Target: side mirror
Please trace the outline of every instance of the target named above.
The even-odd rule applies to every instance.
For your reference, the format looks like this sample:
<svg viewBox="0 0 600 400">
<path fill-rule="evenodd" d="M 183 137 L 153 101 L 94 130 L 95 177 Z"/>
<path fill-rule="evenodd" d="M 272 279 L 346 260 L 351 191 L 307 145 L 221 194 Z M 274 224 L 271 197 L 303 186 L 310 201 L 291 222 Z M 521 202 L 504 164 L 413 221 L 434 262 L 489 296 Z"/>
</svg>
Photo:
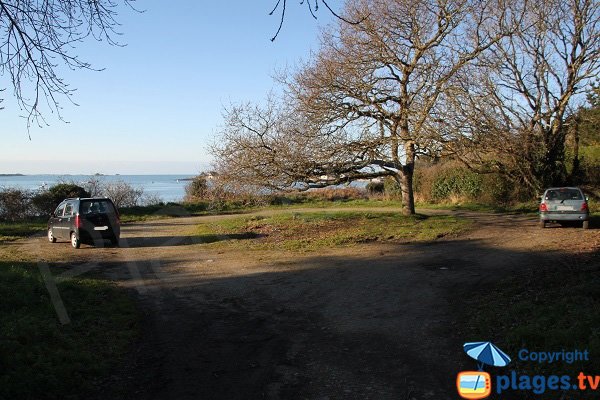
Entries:
<svg viewBox="0 0 600 400">
<path fill-rule="evenodd" d="M 585 196 L 585 200 L 588 201 L 589 201 L 589 197 L 587 196 Z"/>
</svg>

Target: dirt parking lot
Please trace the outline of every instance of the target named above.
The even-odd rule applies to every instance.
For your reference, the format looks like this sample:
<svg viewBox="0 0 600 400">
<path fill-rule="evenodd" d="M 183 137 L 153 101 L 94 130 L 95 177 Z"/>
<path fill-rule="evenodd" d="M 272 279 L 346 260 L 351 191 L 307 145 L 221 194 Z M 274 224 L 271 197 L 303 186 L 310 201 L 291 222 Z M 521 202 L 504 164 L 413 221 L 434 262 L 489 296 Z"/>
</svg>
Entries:
<svg viewBox="0 0 600 400">
<path fill-rule="evenodd" d="M 474 221 L 473 229 L 461 236 L 422 243 L 368 243 L 301 253 L 285 251 L 244 250 L 243 246 L 207 246 L 193 233 L 199 221 L 227 216 L 175 218 L 124 225 L 120 249 L 84 246 L 76 252 L 66 243 L 50 244 L 38 237 L 19 244 L 49 265 L 58 274 L 74 275 L 89 270 L 106 274 L 137 297 L 143 317 L 142 336 L 130 359 L 104 384 L 102 398 L 145 399 L 420 399 L 455 399 L 455 373 L 473 367 L 461 349 L 463 342 L 486 338 L 465 338 L 459 322 L 481 293 L 500 278 L 521 270 L 539 268 L 548 262 L 599 249 L 599 235 L 595 229 L 557 228 L 540 229 L 533 217 L 477 213 L 458 213 Z"/>
</svg>

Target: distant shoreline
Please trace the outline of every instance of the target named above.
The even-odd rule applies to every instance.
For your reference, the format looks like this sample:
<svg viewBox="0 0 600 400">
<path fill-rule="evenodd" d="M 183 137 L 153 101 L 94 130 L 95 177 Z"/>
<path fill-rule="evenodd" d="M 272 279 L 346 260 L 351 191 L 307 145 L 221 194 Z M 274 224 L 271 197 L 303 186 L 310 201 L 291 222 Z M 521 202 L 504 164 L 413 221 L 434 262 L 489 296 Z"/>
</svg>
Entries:
<svg viewBox="0 0 600 400">
<path fill-rule="evenodd" d="M 29 191 L 35 191 L 46 190 L 57 184 L 64 183 L 72 183 L 84 187 L 92 181 L 98 181 L 102 184 L 108 184 L 122 182 L 128 184 L 137 189 L 143 189 L 144 194 L 155 196 L 165 202 L 170 202 L 181 201 L 185 196 L 185 186 L 190 182 L 186 180 L 195 175 L 191 174 L 171 174 L 139 175 L 104 175 L 100 176 L 87 174 L 86 175 L 42 174 L 4 174 L 0 176 L 0 190 L 7 189 L 16 188 Z"/>
<path fill-rule="evenodd" d="M 199 174 L 118 174 L 100 174 L 102 173 L 88 174 L 85 173 L 81 174 L 56 174 L 46 173 L 36 174 L 8 173 L 0 173 L 0 177 L 14 177 L 37 176 L 58 176 L 62 177 L 79 176 L 100 177 L 123 176 L 185 176 L 182 178 L 177 178 L 180 180 L 194 180 L 194 177 Z"/>
</svg>

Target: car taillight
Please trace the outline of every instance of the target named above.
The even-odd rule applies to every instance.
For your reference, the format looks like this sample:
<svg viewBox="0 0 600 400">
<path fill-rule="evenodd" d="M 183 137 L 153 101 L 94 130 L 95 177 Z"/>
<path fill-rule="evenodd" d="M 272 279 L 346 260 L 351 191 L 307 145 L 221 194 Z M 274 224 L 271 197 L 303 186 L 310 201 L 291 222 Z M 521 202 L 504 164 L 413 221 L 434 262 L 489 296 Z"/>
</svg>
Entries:
<svg viewBox="0 0 600 400">
<path fill-rule="evenodd" d="M 546 204 L 545 203 L 541 203 L 539 207 L 539 211 L 542 212 L 547 212 L 548 210 L 548 208 Z"/>
<path fill-rule="evenodd" d="M 583 202 L 581 206 L 580 212 L 581 211 L 588 211 L 588 207 L 587 202 Z"/>
<path fill-rule="evenodd" d="M 81 229 L 83 226 L 83 222 L 79 214 L 78 213 L 75 217 L 75 227 L 79 229 Z"/>
</svg>

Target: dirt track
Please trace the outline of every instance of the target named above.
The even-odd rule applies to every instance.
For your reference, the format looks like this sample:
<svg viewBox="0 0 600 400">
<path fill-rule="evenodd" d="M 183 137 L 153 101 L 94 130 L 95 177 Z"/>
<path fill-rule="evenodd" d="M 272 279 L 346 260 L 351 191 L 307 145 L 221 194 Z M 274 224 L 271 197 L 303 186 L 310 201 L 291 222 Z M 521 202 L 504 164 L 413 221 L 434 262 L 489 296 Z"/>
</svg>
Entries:
<svg viewBox="0 0 600 400">
<path fill-rule="evenodd" d="M 476 221 L 475 229 L 462 237 L 421 244 L 389 244 L 373 243 L 301 254 L 281 252 L 208 249 L 192 237 L 195 225 L 201 219 L 226 217 L 190 217 L 124 225 L 121 248 L 96 248 L 85 246 L 73 252 L 67 243 L 51 245 L 38 238 L 29 240 L 24 246 L 49 263 L 54 270 L 72 274 L 99 267 L 121 285 L 132 289 L 143 311 L 143 336 L 130 362 L 105 385 L 116 392 L 112 398 L 163 399 L 456 399 L 454 382 L 457 371 L 473 367 L 462 353 L 462 342 L 479 338 L 461 337 L 457 313 L 468 312 L 470 303 L 494 280 L 522 269 L 535 269 L 570 252 L 584 252 L 599 248 L 599 231 L 570 228 L 539 229 L 532 217 L 463 213 Z M 64 262 L 65 253 L 72 258 Z"/>
</svg>

